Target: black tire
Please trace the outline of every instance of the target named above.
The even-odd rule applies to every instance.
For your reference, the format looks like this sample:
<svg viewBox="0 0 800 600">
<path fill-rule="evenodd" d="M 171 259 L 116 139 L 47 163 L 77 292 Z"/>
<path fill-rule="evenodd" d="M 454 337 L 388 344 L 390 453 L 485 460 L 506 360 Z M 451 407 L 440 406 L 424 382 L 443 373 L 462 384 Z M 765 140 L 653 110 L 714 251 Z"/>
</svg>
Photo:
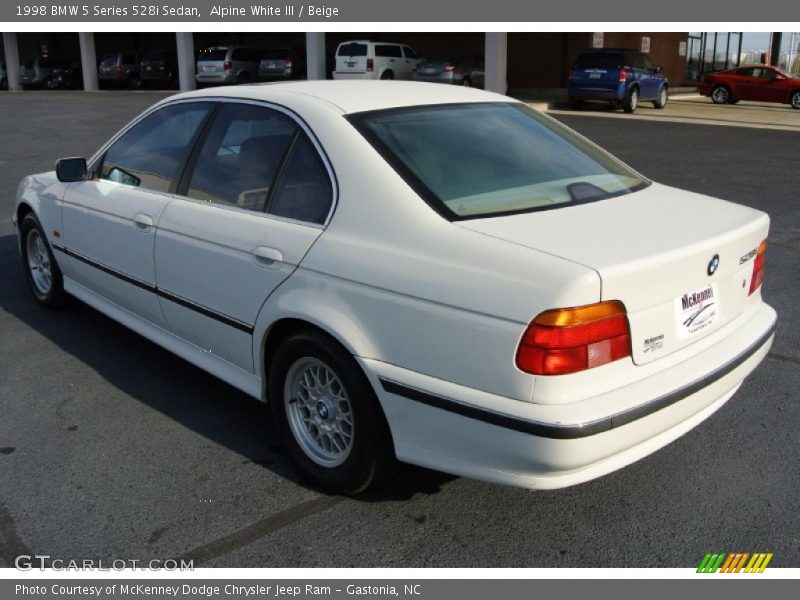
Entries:
<svg viewBox="0 0 800 600">
<path fill-rule="evenodd" d="M 44 79 L 42 83 L 44 88 L 51 90 L 55 90 L 59 87 L 58 86 L 57 82 L 51 77 L 49 76 Z"/>
<path fill-rule="evenodd" d="M 394 73 L 391 71 L 385 71 L 381 76 L 380 80 L 394 80 Z"/>
<path fill-rule="evenodd" d="M 579 110 L 583 108 L 584 106 L 584 101 L 580 99 L 572 98 L 570 98 L 569 101 L 570 106 L 572 109 Z"/>
<path fill-rule="evenodd" d="M 794 109 L 800 109 L 800 90 L 795 90 L 790 96 L 790 102 L 789 100 L 790 106 Z"/>
<path fill-rule="evenodd" d="M 472 83 L 470 77 L 466 76 L 461 80 L 461 86 L 466 87 L 472 87 Z"/>
<path fill-rule="evenodd" d="M 0 82 L 0 89 L 5 90 L 9 89 L 8 88 L 8 82 L 6 78 L 3 78 Z"/>
<path fill-rule="evenodd" d="M 659 109 L 664 109 L 668 102 L 668 88 L 664 85 L 659 92 L 659 96 L 653 103 L 654 108 Z"/>
<path fill-rule="evenodd" d="M 251 83 L 251 77 L 249 73 L 247 72 L 242 72 L 237 75 L 236 80 L 236 85 Z"/>
<path fill-rule="evenodd" d="M 34 215 L 30 213 L 25 216 L 20 224 L 20 235 L 22 242 L 22 263 L 30 289 L 38 302 L 43 306 L 49 308 L 56 308 L 62 306 L 66 298 L 66 293 L 63 287 L 63 276 L 54 258 L 52 250 L 43 229 Z M 44 245 L 44 249 L 49 265 L 51 275 L 49 288 L 45 289 L 36 283 L 29 258 L 29 238 L 33 235 L 39 235 Z"/>
<path fill-rule="evenodd" d="M 127 84 L 129 88 L 135 90 L 139 90 L 143 88 L 143 83 L 139 75 L 135 74 L 131 74 L 128 78 Z"/>
<path fill-rule="evenodd" d="M 623 103 L 623 108 L 624 112 L 630 114 L 634 113 L 638 106 L 639 100 L 639 92 L 638 88 L 634 86 L 630 90 Z"/>
<path fill-rule="evenodd" d="M 717 85 L 712 89 L 711 96 L 712 102 L 716 104 L 725 104 L 732 103 L 732 96 L 728 87 L 724 85 Z"/>
<path fill-rule="evenodd" d="M 330 493 L 352 495 L 378 483 L 390 475 L 396 464 L 391 434 L 378 400 L 366 377 L 352 356 L 336 341 L 320 331 L 309 329 L 294 333 L 281 344 L 270 361 L 268 377 L 268 395 L 275 425 L 289 454 L 307 477 L 318 487 Z M 315 396 L 309 393 L 307 403 L 316 404 L 317 410 L 309 410 L 290 398 L 293 394 L 292 381 L 302 369 L 304 361 L 323 364 L 335 375 L 344 391 L 350 413 L 336 411 L 335 418 L 344 413 L 352 416 L 350 451 L 339 465 L 323 466 L 303 448 L 302 433 L 296 433 L 294 428 L 302 427 L 287 414 L 287 406 L 295 404 L 291 411 L 304 411 L 312 418 L 327 418 L 334 412 L 333 408 L 320 410 L 325 394 Z"/>
</svg>

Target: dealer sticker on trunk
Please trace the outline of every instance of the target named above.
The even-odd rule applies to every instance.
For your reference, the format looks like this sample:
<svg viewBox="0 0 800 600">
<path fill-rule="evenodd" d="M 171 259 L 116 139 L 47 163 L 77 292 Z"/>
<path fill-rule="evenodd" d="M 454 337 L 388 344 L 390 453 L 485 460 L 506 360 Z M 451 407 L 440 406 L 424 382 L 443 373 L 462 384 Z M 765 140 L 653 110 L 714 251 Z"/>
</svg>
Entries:
<svg viewBox="0 0 800 600">
<path fill-rule="evenodd" d="M 717 301 L 717 291 L 715 285 L 709 285 L 682 295 L 675 300 L 675 311 L 679 337 L 683 339 L 699 334 L 701 331 L 709 329 L 718 319 L 719 309 Z"/>
</svg>

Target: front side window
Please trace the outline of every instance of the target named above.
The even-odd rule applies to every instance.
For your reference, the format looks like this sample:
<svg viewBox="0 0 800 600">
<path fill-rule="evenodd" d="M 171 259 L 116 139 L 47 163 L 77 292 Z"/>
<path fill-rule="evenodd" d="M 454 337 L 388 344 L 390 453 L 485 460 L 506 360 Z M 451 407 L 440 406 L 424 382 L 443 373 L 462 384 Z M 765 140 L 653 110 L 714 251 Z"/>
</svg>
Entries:
<svg viewBox="0 0 800 600">
<path fill-rule="evenodd" d="M 418 58 L 418 56 L 414 50 L 411 47 L 407 46 L 403 46 L 403 50 L 406 58 L 414 59 Z"/>
<path fill-rule="evenodd" d="M 212 124 L 194 167 L 186 195 L 196 199 L 235 206 L 260 212 L 265 210 L 277 176 L 298 128 L 295 122 L 283 113 L 264 107 L 246 104 L 234 103 L 223 105 Z"/>
<path fill-rule="evenodd" d="M 208 113 L 212 105 L 207 102 L 173 104 L 161 109 L 139 121 L 116 141 L 106 152 L 99 175 L 101 179 L 162 192 L 167 192 L 195 136 Z"/>
<path fill-rule="evenodd" d="M 551 209 L 601 200 L 633 192 L 648 186 L 649 182 L 612 157 L 558 123 L 519 103 L 477 103 L 469 104 L 425 106 L 367 112 L 350 116 L 350 120 L 406 181 L 444 217 L 454 220 Z"/>
</svg>

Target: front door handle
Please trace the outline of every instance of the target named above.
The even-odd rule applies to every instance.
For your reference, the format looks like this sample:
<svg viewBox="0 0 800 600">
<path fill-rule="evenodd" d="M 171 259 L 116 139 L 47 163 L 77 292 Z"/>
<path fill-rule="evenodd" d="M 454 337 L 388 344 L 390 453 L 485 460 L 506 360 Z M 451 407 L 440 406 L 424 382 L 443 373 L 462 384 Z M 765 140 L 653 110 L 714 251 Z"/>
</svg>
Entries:
<svg viewBox="0 0 800 600">
<path fill-rule="evenodd" d="M 137 229 L 144 231 L 150 231 L 153 226 L 154 222 L 152 218 L 145 214 L 141 213 L 137 213 L 134 217 L 134 223 Z"/>
<path fill-rule="evenodd" d="M 268 268 L 277 268 L 283 261 L 283 255 L 278 249 L 262 246 L 258 246 L 253 250 L 253 254 L 255 257 L 257 263 Z"/>
</svg>

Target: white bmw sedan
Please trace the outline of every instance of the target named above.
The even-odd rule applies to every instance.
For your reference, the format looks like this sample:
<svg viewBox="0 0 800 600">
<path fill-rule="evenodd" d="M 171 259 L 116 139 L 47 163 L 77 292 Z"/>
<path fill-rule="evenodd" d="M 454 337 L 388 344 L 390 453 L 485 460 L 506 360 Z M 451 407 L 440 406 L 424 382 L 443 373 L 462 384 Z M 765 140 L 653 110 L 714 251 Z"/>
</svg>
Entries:
<svg viewBox="0 0 800 600">
<path fill-rule="evenodd" d="M 27 176 L 19 185 L 15 214 L 23 263 L 34 297 L 49 308 L 71 294 L 188 361 L 270 405 L 287 450 L 315 485 L 338 493 L 355 493 L 387 476 L 398 460 L 470 477 L 538 489 L 565 487 L 606 474 L 645 456 L 690 430 L 726 403 L 771 347 L 777 314 L 760 298 L 769 216 L 757 210 L 654 183 L 559 123 L 508 97 L 472 89 L 403 82 L 306 82 L 197 91 L 167 98 L 133 120 L 90 158 L 61 158 L 53 172 Z"/>
</svg>

